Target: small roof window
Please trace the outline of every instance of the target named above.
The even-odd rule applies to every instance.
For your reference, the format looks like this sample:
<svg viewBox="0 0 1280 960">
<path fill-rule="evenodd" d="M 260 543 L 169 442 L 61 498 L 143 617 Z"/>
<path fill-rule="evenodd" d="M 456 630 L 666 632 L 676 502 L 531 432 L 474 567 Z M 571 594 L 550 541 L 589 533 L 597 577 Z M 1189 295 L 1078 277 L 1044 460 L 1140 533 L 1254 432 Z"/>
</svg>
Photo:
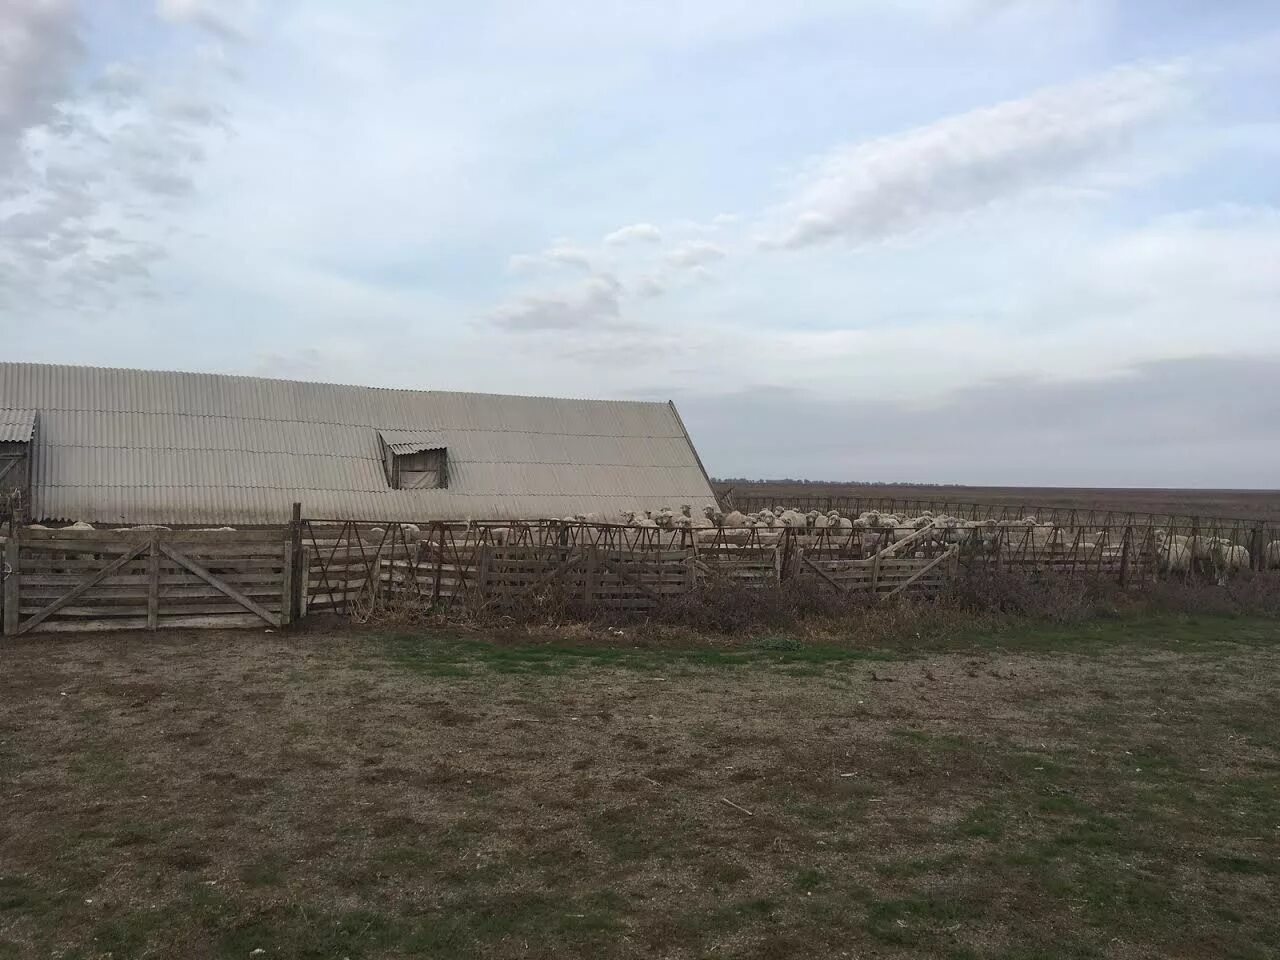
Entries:
<svg viewBox="0 0 1280 960">
<path fill-rule="evenodd" d="M 378 431 L 383 454 L 384 467 L 389 485 L 395 489 L 441 489 L 447 487 L 447 447 L 443 437 L 430 432 L 398 430 Z"/>
</svg>

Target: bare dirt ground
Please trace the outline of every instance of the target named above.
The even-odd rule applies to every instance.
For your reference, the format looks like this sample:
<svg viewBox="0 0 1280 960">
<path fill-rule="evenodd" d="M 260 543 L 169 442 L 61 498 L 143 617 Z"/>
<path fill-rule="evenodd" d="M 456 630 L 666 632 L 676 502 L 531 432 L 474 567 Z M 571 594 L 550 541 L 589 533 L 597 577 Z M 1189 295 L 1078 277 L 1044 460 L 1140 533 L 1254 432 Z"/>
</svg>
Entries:
<svg viewBox="0 0 1280 960">
<path fill-rule="evenodd" d="M 1026 630 L 993 637 L 960 637 L 916 651 L 770 646 L 734 651 L 632 649 L 625 633 L 608 646 L 564 648 L 485 643 L 439 635 L 203 633 L 13 642 L 0 653 L 0 957 L 629 957 L 1263 958 L 1277 955 L 1280 893 L 1280 623 L 1210 619 Z"/>
<path fill-rule="evenodd" d="M 1130 511 L 1167 515 L 1280 520 L 1280 490 L 1212 490 L 1166 489 L 938 486 L 926 485 L 860 485 L 856 484 L 767 482 L 751 483 L 726 481 L 715 483 L 716 493 L 722 496 L 731 487 L 738 498 L 773 497 L 783 504 L 790 497 L 851 497 L 946 501 L 960 503 L 1049 506 L 1068 509 Z"/>
</svg>

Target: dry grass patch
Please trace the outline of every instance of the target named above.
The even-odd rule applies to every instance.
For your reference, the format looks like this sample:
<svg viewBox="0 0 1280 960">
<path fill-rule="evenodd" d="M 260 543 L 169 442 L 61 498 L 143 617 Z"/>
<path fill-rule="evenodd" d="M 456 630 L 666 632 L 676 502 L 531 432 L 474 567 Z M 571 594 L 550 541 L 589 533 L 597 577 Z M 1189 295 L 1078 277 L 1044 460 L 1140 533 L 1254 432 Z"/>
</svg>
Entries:
<svg viewBox="0 0 1280 960">
<path fill-rule="evenodd" d="M 0 957 L 721 957 L 930 956 L 958 958 L 1105 957 L 1269 957 L 1280 936 L 1273 904 L 1280 901 L 1280 703 L 1275 692 L 1280 626 L 1273 620 L 1114 621 L 921 638 L 912 648 L 751 642 L 674 650 L 559 639 L 491 644 L 474 635 L 198 635 L 19 642 L 4 648 L 0 689 Z"/>
</svg>

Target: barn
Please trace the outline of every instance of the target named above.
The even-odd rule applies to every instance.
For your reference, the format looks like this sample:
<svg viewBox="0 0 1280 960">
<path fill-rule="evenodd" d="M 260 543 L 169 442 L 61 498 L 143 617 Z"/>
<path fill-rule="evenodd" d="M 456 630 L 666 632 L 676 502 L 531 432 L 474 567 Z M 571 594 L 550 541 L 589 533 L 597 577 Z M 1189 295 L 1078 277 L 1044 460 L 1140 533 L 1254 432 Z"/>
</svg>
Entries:
<svg viewBox="0 0 1280 960">
<path fill-rule="evenodd" d="M 225 375 L 0 362 L 0 499 L 21 519 L 52 522 L 82 520 L 97 524 L 240 525 L 285 523 L 297 501 L 309 517 L 346 520 L 531 519 L 714 503 L 714 493 L 674 403 L 546 398 L 366 387 Z"/>
</svg>

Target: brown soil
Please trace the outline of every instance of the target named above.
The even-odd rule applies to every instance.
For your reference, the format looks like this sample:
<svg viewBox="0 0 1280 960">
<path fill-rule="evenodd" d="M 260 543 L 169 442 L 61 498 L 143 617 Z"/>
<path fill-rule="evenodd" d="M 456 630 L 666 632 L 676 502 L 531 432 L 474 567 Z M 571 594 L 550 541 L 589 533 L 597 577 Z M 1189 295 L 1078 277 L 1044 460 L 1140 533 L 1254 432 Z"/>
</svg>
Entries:
<svg viewBox="0 0 1280 960">
<path fill-rule="evenodd" d="M 732 662 L 652 651 L 623 656 L 368 634 L 200 634 L 24 641 L 3 648 L 0 683 L 0 957 L 916 957 L 1266 957 L 1280 939 L 1280 702 L 1274 689 L 1280 652 L 1265 643 L 1232 643 L 1232 622 L 1206 621 L 1201 642 L 1115 644 L 1100 652 L 1028 633 L 1004 650 L 981 647 L 908 656 L 758 657 Z M 1276 639 L 1280 630 L 1255 627 L 1253 637 Z"/>
</svg>

